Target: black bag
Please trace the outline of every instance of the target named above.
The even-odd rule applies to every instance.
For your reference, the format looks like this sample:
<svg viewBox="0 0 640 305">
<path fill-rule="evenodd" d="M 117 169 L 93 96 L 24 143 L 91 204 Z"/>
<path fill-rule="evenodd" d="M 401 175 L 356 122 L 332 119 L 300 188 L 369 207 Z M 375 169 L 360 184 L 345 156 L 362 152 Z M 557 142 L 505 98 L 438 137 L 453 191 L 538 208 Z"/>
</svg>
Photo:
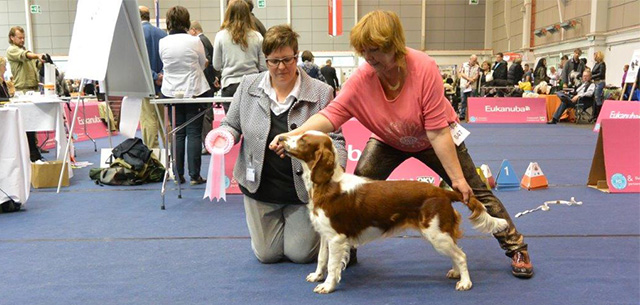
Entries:
<svg viewBox="0 0 640 305">
<path fill-rule="evenodd" d="M 152 151 L 147 148 L 143 143 L 141 139 L 137 138 L 129 138 L 117 146 L 112 150 L 112 155 L 116 158 L 122 159 L 132 167 L 136 171 L 141 170 L 150 158 Z"/>
</svg>

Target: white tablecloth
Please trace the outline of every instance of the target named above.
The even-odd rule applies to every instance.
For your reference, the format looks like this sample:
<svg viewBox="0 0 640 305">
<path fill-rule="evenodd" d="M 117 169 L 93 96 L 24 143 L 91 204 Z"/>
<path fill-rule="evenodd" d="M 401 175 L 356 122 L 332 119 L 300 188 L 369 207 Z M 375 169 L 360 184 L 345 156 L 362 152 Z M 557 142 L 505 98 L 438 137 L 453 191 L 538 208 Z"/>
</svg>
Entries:
<svg viewBox="0 0 640 305">
<path fill-rule="evenodd" d="M 67 144 L 67 140 L 65 132 L 62 101 L 57 102 L 35 103 L 13 103 L 7 104 L 7 107 L 12 107 L 20 109 L 22 120 L 26 131 L 46 131 L 55 130 L 55 139 L 57 144 L 56 149 L 56 158 L 61 161 L 64 156 L 64 150 Z"/>
<path fill-rule="evenodd" d="M 0 108 L 0 188 L 12 198 L 24 205 L 27 201 L 29 197 L 31 174 L 31 167 L 29 149 L 24 126 L 20 111 L 16 108 L 6 108 Z M 4 193 L 0 192 L 0 203 L 8 200 Z"/>
<path fill-rule="evenodd" d="M 49 100 L 51 101 L 33 103 L 27 102 L 10 103 L 5 106 L 19 109 L 25 131 L 46 131 L 55 130 L 56 152 L 56 159 L 61 161 L 64 157 L 64 151 L 66 148 L 68 139 L 65 132 L 64 113 L 63 105 L 64 101 L 60 100 Z M 69 178 L 73 177 L 73 172 L 69 165 Z M 69 156 L 66 161 L 69 162 Z"/>
</svg>

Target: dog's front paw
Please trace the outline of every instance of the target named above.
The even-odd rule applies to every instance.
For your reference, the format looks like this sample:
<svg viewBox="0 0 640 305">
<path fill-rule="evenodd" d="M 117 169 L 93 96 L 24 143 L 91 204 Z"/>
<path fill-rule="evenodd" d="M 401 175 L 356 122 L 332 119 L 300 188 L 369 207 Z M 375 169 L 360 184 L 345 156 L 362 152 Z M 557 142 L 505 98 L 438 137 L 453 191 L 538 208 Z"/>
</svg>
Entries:
<svg viewBox="0 0 640 305">
<path fill-rule="evenodd" d="M 323 280 L 324 278 L 324 274 L 320 273 L 313 272 L 315 273 L 311 273 L 306 277 L 306 281 L 311 282 L 318 282 Z"/>
<path fill-rule="evenodd" d="M 325 282 L 326 283 L 319 284 L 319 285 L 315 287 L 314 292 L 321 294 L 327 294 L 332 292 L 335 290 L 335 286 Z"/>
<path fill-rule="evenodd" d="M 467 280 L 468 281 L 461 281 L 457 282 L 456 286 L 456 290 L 460 291 L 464 291 L 469 290 L 472 288 L 472 282 Z"/>
<path fill-rule="evenodd" d="M 459 279 L 460 277 L 460 273 L 457 271 L 453 269 L 452 269 L 450 270 L 449 270 L 446 276 L 450 279 Z"/>
</svg>

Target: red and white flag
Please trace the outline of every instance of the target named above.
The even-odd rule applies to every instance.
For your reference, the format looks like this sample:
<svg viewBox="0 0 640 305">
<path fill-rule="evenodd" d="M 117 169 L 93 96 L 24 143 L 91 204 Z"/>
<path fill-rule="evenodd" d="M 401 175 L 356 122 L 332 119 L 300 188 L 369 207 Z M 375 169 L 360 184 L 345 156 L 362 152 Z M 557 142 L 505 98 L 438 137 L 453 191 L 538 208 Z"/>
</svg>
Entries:
<svg viewBox="0 0 640 305">
<path fill-rule="evenodd" d="M 328 0 L 328 32 L 330 36 L 338 36 L 342 35 L 343 31 L 342 22 L 342 0 Z"/>
</svg>

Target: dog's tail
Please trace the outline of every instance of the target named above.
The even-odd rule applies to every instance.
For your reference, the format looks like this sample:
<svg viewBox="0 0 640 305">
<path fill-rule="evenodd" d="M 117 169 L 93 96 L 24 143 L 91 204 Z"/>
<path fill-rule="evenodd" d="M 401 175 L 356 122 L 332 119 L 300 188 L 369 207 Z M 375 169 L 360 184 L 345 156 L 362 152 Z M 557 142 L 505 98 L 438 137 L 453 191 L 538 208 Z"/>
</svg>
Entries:
<svg viewBox="0 0 640 305">
<path fill-rule="evenodd" d="M 472 213 L 469 218 L 474 228 L 475 229 L 483 233 L 497 233 L 505 230 L 508 226 L 507 220 L 494 217 L 488 214 L 486 209 L 482 203 L 474 197 L 471 197 L 468 203 L 465 203 Z M 463 202 L 463 198 L 461 193 L 453 191 L 445 191 L 448 197 L 453 201 Z"/>
</svg>

